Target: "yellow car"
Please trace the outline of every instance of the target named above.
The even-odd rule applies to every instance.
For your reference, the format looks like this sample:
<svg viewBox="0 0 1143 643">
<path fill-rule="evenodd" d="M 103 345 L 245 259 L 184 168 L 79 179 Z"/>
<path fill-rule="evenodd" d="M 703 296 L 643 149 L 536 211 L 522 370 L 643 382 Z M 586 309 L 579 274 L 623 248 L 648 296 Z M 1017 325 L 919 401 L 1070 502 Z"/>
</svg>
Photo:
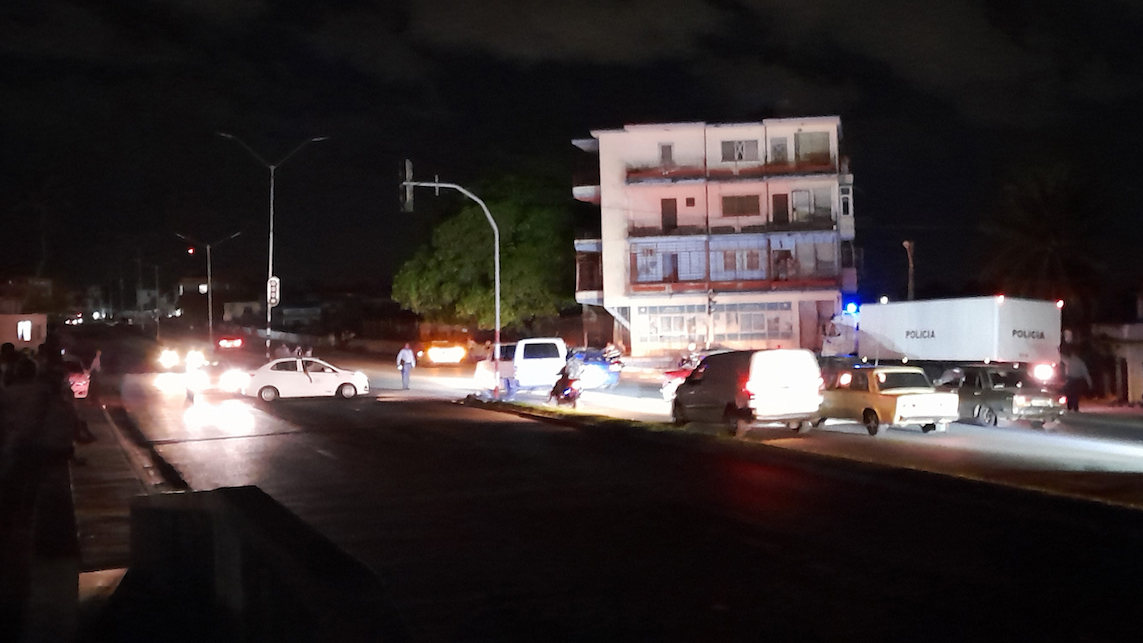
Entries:
<svg viewBox="0 0 1143 643">
<path fill-rule="evenodd" d="M 948 425 L 958 419 L 959 399 L 957 393 L 936 391 L 922 368 L 909 366 L 859 366 L 840 371 L 824 392 L 820 417 L 860 421 L 871 435 L 877 435 L 890 426 L 917 426 L 924 432 L 947 430 Z"/>
</svg>

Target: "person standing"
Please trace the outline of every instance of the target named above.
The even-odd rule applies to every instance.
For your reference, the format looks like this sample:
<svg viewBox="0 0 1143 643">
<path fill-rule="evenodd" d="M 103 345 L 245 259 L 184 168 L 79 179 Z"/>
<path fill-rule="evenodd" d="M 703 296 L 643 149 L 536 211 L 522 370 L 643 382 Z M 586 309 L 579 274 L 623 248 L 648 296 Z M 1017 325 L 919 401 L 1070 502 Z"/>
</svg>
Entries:
<svg viewBox="0 0 1143 643">
<path fill-rule="evenodd" d="M 1066 397 L 1068 411 L 1078 412 L 1080 396 L 1085 392 L 1091 389 L 1093 382 L 1087 367 L 1083 360 L 1073 350 L 1069 350 L 1060 356 L 1064 370 L 1065 378 L 1064 393 Z"/>
<path fill-rule="evenodd" d="M 409 343 L 406 343 L 402 349 L 397 353 L 397 366 L 401 372 L 402 382 L 402 388 L 406 390 L 409 389 L 409 382 L 412 369 L 415 367 L 415 357 Z"/>
</svg>

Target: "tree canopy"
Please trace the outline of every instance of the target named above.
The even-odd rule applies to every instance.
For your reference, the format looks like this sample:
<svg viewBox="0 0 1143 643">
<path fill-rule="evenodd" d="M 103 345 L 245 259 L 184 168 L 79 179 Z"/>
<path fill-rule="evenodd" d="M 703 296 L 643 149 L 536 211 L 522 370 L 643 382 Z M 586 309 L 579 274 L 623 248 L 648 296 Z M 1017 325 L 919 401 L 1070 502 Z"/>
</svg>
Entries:
<svg viewBox="0 0 1143 643">
<path fill-rule="evenodd" d="M 568 197 L 561 197 L 549 187 L 515 177 L 473 191 L 484 200 L 500 231 L 501 281 L 501 324 L 506 327 L 520 324 L 538 316 L 555 314 L 564 305 L 572 302 L 574 257 Z M 421 249 L 398 271 L 393 283 L 393 298 L 405 307 L 431 320 L 461 323 L 475 323 L 484 328 L 493 328 L 495 319 L 493 231 L 477 203 L 467 201 L 467 205 L 435 227 L 429 245 Z"/>
<path fill-rule="evenodd" d="M 1065 166 L 1057 165 L 1033 169 L 1006 186 L 996 215 L 984 227 L 984 232 L 992 241 L 984 276 L 1004 292 L 1012 295 L 1048 299 L 1062 298 L 1074 302 L 1083 301 L 1098 284 L 1097 276 L 1100 270 L 1094 237 L 1103 220 L 1103 209 L 1093 196 L 1092 189 Z"/>
</svg>

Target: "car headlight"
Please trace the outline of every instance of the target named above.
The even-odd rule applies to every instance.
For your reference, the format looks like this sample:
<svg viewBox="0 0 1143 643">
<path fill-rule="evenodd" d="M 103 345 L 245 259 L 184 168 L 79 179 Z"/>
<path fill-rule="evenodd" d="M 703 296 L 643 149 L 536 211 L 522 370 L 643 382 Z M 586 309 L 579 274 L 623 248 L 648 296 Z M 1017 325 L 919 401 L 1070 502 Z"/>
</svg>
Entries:
<svg viewBox="0 0 1143 643">
<path fill-rule="evenodd" d="M 427 354 L 428 358 L 433 362 L 440 363 L 458 363 L 463 360 L 466 354 L 466 349 L 460 346 L 433 346 L 428 349 Z"/>
<path fill-rule="evenodd" d="M 159 358 L 159 362 L 161 366 L 168 369 L 177 366 L 180 361 L 180 358 L 176 350 L 164 349 Z"/>
<path fill-rule="evenodd" d="M 250 374 L 238 369 L 230 369 L 221 375 L 219 381 L 219 385 L 221 389 L 227 392 L 239 392 L 247 387 L 251 378 Z"/>
<path fill-rule="evenodd" d="M 195 350 L 188 351 L 185 361 L 186 367 L 189 370 L 198 369 L 206 363 L 205 355 L 201 351 Z"/>
</svg>

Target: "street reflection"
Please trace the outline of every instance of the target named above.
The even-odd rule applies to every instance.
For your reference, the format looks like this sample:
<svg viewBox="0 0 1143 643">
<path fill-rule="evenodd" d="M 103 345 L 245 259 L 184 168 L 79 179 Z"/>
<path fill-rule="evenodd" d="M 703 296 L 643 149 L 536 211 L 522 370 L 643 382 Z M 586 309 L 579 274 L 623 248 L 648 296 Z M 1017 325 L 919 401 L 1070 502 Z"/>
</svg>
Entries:
<svg viewBox="0 0 1143 643">
<path fill-rule="evenodd" d="M 175 372 L 166 372 L 158 374 L 155 378 L 155 386 L 165 394 L 174 395 L 172 394 L 185 395 L 186 391 L 186 386 L 184 374 Z"/>
<path fill-rule="evenodd" d="M 216 429 L 227 435 L 253 435 L 255 426 L 255 419 L 250 407 L 242 400 L 229 399 L 217 402 L 198 399 L 184 410 L 183 423 L 190 430 L 202 431 L 212 428 Z"/>
</svg>

